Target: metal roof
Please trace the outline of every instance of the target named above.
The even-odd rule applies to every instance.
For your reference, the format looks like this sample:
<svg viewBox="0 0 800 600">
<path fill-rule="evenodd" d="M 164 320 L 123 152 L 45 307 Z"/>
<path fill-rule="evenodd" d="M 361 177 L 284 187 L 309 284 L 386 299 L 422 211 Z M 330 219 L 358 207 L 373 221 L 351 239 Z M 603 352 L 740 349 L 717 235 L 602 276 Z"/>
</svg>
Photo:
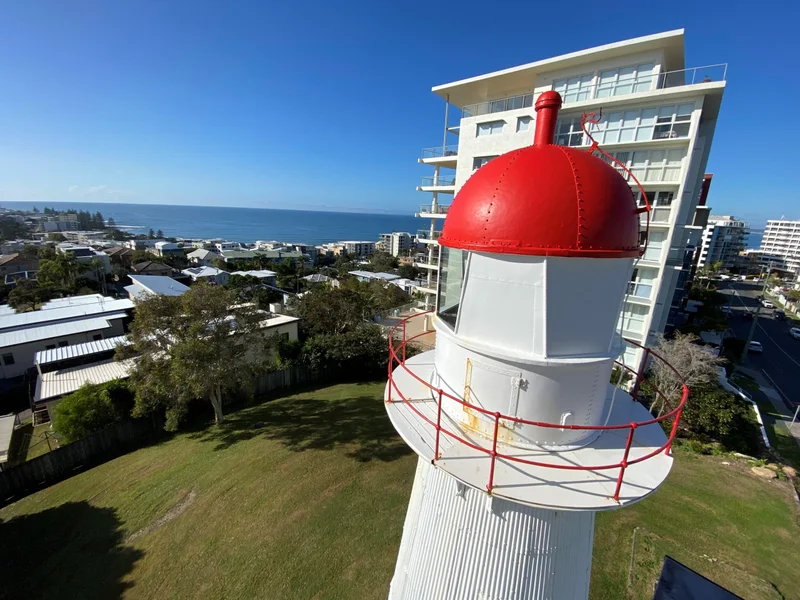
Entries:
<svg viewBox="0 0 800 600">
<path fill-rule="evenodd" d="M 55 308 L 61 308 L 65 307 L 96 303 L 109 302 L 115 299 L 110 297 L 105 297 L 100 294 L 90 294 L 86 295 L 69 297 L 52 299 L 41 306 L 39 310 L 47 310 Z"/>
<path fill-rule="evenodd" d="M 245 271 L 236 271 L 231 273 L 231 275 L 250 276 L 261 278 L 266 278 L 275 277 L 278 273 L 268 270 L 249 270 Z"/>
<path fill-rule="evenodd" d="M 83 356 L 87 356 L 113 350 L 120 345 L 130 345 L 130 340 L 125 336 L 117 336 L 100 340 L 51 349 L 37 352 L 34 359 L 34 365 L 43 365 Z"/>
<path fill-rule="evenodd" d="M 400 276 L 395 274 L 378 272 L 374 272 L 357 270 L 348 273 L 355 276 L 359 277 L 389 281 L 400 278 Z"/>
<path fill-rule="evenodd" d="M 10 315 L 0 315 L 0 332 L 16 329 L 32 327 L 60 321 L 74 320 L 86 317 L 106 315 L 108 313 L 116 313 L 134 308 L 133 301 L 127 299 L 121 300 L 114 300 L 48 309 Z"/>
<path fill-rule="evenodd" d="M 45 325 L 10 331 L 0 332 L 0 348 L 71 335 L 106 329 L 111 326 L 108 320 L 125 317 L 126 313 L 122 312 L 98 317 L 81 319 L 57 324 Z"/>
<path fill-rule="evenodd" d="M 130 279 L 134 282 L 135 286 L 127 286 L 126 289 L 137 286 L 147 292 L 154 294 L 170 296 L 179 296 L 186 292 L 189 288 L 185 285 L 169 277 L 163 276 L 135 275 L 130 275 Z"/>
<path fill-rule="evenodd" d="M 72 393 L 87 383 L 98 384 L 106 383 L 115 379 L 123 379 L 128 377 L 134 360 L 116 361 L 112 359 L 87 366 L 82 366 L 54 371 L 40 375 L 37 379 L 34 401 L 39 402 L 57 398 Z"/>
</svg>

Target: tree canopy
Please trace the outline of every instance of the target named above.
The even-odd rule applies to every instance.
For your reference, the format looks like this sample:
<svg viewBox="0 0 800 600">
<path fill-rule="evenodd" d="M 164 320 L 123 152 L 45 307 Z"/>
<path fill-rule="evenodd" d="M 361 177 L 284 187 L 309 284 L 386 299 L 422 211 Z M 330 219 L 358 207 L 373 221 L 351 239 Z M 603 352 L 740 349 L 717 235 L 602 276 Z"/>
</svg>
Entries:
<svg viewBox="0 0 800 600">
<path fill-rule="evenodd" d="M 232 290 L 200 283 L 193 286 L 182 296 L 152 296 L 137 303 L 136 316 L 129 331 L 134 345 L 123 350 L 120 355 L 132 352 L 139 355 L 130 378 L 136 391 L 134 415 L 139 416 L 155 410 L 166 410 L 166 429 L 175 431 L 186 414 L 191 401 L 205 398 L 212 403 L 217 424 L 223 420 L 223 400 L 230 393 L 251 391 L 255 377 L 268 370 L 273 362 L 275 339 L 260 328 L 266 315 L 253 304 L 241 304 Z"/>
<path fill-rule="evenodd" d="M 64 398 L 55 406 L 53 417 L 53 427 L 63 441 L 69 443 L 79 440 L 93 432 L 98 431 L 112 424 L 130 417 L 133 401 L 133 396 L 125 382 L 120 380 L 115 380 L 105 384 L 97 385 L 88 383 Z"/>
</svg>

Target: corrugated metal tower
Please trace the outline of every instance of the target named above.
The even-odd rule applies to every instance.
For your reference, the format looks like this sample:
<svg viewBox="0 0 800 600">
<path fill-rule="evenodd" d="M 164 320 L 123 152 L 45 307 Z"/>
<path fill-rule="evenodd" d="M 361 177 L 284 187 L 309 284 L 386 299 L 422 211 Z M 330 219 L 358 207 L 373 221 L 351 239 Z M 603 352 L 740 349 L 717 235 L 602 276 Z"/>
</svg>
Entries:
<svg viewBox="0 0 800 600">
<path fill-rule="evenodd" d="M 390 593 L 391 600 L 468 599 L 582 599 L 588 597 L 595 512 L 623 507 L 649 495 L 666 479 L 672 464 L 670 447 L 689 389 L 656 420 L 638 399 L 645 363 L 661 359 L 649 350 L 637 371 L 618 362 L 620 373 L 631 372 L 626 391 L 608 382 L 625 343 L 615 329 L 635 261 L 640 255 L 640 214 L 650 208 L 637 209 L 625 179 L 607 162 L 590 152 L 551 144 L 562 98 L 552 91 L 538 98 L 534 145 L 500 156 L 479 169 L 465 184 L 449 210 L 441 237 L 441 279 L 435 323 L 437 339 L 435 350 L 407 357 L 406 322 L 397 327 L 392 337 L 385 406 L 396 429 L 420 457 Z M 672 435 L 666 436 L 661 421 L 668 423 Z M 648 385 L 649 395 L 661 393 Z"/>
</svg>

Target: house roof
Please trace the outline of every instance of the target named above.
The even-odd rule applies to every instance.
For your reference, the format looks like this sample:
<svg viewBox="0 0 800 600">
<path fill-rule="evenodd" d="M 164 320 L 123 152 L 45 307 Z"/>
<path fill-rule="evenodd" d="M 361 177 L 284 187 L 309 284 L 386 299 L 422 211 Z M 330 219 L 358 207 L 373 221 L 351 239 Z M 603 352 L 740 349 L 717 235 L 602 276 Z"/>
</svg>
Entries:
<svg viewBox="0 0 800 600">
<path fill-rule="evenodd" d="M 151 271 L 171 270 L 171 267 L 162 263 L 148 260 L 149 261 L 144 261 L 132 266 L 132 268 L 135 272 L 139 273 Z"/>
<path fill-rule="evenodd" d="M 186 292 L 189 288 L 185 285 L 169 277 L 164 276 L 130 275 L 130 278 L 135 284 L 124 288 L 135 297 L 140 300 L 144 294 L 153 294 L 169 296 L 179 296 Z"/>
<path fill-rule="evenodd" d="M 3 266 L 16 263 L 27 264 L 34 262 L 38 264 L 38 258 L 17 253 L 11 253 L 13 254 L 0 255 L 0 266 Z"/>
<path fill-rule="evenodd" d="M 133 254 L 135 250 L 122 246 L 115 246 L 115 247 L 104 249 L 104 252 L 110 256 L 125 256 Z"/>
<path fill-rule="evenodd" d="M 267 278 L 276 277 L 277 273 L 269 270 L 249 270 L 245 271 L 236 271 L 231 273 L 231 275 L 252 276 L 261 279 Z"/>
<path fill-rule="evenodd" d="M 255 258 L 258 254 L 255 252 L 247 250 L 224 250 L 222 251 L 224 258 L 229 259 L 250 259 Z"/>
<path fill-rule="evenodd" d="M 204 249 L 196 249 L 187 255 L 188 258 L 208 259 L 219 258 L 222 256 L 219 253 Z"/>
<path fill-rule="evenodd" d="M 222 270 L 214 267 L 208 266 L 202 266 L 198 267 L 194 267 L 185 269 L 180 272 L 187 275 L 193 278 L 210 277 L 216 277 L 220 274 L 226 272 Z"/>
<path fill-rule="evenodd" d="M 116 361 L 111 359 L 90 365 L 58 370 L 40 375 L 37 380 L 34 398 L 34 403 L 58 398 L 76 391 L 86 383 L 99 384 L 106 383 L 116 379 L 123 379 L 128 377 L 135 358 L 122 361 Z"/>
<path fill-rule="evenodd" d="M 115 350 L 118 346 L 131 344 L 130 340 L 125 336 L 117 336 L 100 340 L 40 351 L 35 354 L 34 365 L 44 365 L 69 359 L 92 355 Z"/>
<path fill-rule="evenodd" d="M 317 283 L 326 282 L 331 280 L 332 278 L 323 274 L 319 273 L 315 273 L 301 278 L 310 282 Z"/>
<path fill-rule="evenodd" d="M 0 348 L 50 339 L 70 335 L 102 330 L 111 327 L 110 320 L 123 318 L 127 316 L 123 311 L 97 317 L 87 318 L 55 324 L 49 324 L 23 329 L 0 332 Z"/>
<path fill-rule="evenodd" d="M 389 281 L 400 278 L 400 276 L 396 274 L 375 272 L 356 270 L 348 273 L 357 277 L 361 277 L 371 279 L 376 279 L 380 280 Z"/>
<path fill-rule="evenodd" d="M 129 299 L 111 300 L 106 300 L 97 302 L 53 308 L 10 315 L 0 315 L 0 332 L 52 324 L 62 321 L 71 321 L 83 318 L 106 316 L 111 313 L 121 313 L 134 307 L 133 303 Z"/>
</svg>

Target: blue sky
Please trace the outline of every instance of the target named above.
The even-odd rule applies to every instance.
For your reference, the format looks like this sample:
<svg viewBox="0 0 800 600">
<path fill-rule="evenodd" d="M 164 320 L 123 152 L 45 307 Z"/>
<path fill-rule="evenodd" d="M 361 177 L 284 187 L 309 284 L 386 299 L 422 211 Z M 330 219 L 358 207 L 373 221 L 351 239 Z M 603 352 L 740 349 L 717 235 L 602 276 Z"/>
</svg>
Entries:
<svg viewBox="0 0 800 600">
<path fill-rule="evenodd" d="M 275 2 L 127 0 L 51 1 L 3 2 L 0 17 L 0 200 L 89 201 L 226 205 L 406 212 L 427 198 L 413 188 L 428 169 L 415 162 L 421 148 L 440 143 L 444 103 L 430 92 L 431 86 L 567 52 L 665 30 L 686 27 L 686 67 L 730 62 L 726 91 L 709 166 L 714 178 L 710 199 L 714 213 L 736 215 L 756 223 L 783 215 L 798 218 L 796 137 L 778 123 L 797 105 L 800 89 L 795 64 L 800 48 L 795 27 L 800 11 L 790 3 L 696 2 L 638 3 L 633 11 L 618 3 L 554 2 L 542 9 L 539 2 Z"/>
</svg>

